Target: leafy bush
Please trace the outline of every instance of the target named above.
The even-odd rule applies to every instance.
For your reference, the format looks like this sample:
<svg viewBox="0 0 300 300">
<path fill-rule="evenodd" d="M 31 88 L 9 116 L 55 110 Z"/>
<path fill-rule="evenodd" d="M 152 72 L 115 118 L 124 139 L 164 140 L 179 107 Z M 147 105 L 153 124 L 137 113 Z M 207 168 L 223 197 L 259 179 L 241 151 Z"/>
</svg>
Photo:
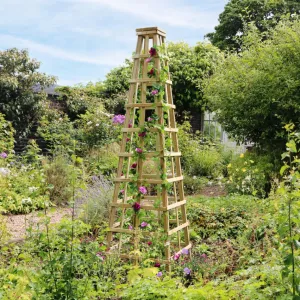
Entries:
<svg viewBox="0 0 300 300">
<path fill-rule="evenodd" d="M 247 194 L 256 196 L 261 197 L 265 197 L 270 192 L 271 184 L 271 180 L 274 175 L 274 168 L 275 170 L 274 162 L 269 155 L 259 155 L 254 152 L 247 152 L 235 157 L 227 167 L 228 171 L 229 179 L 227 185 L 229 192 L 235 192 L 243 194 Z"/>
<path fill-rule="evenodd" d="M 182 154 L 182 162 L 185 174 L 192 176 L 203 176 L 218 177 L 223 173 L 224 165 L 223 163 L 222 148 L 215 143 L 208 141 L 204 141 L 202 137 L 198 134 L 191 134 L 191 127 L 190 123 L 186 121 L 179 128 L 179 132 L 178 136 L 179 140 L 179 147 Z"/>
<path fill-rule="evenodd" d="M 58 155 L 53 158 L 48 164 L 45 164 L 45 174 L 46 182 L 49 187 L 49 193 L 50 201 L 55 204 L 61 205 L 62 204 L 67 204 L 71 198 L 73 193 L 73 189 L 72 184 L 73 174 L 74 170 L 68 157 L 62 155 Z"/>
<path fill-rule="evenodd" d="M 113 144 L 108 144 L 103 147 L 99 148 L 95 147 L 87 152 L 85 156 L 85 163 L 86 169 L 88 174 L 92 175 L 96 175 L 101 174 L 106 176 L 111 177 L 116 173 L 118 162 L 118 158 L 119 160 L 118 153 L 121 147 L 116 143 L 111 143 Z"/>
<path fill-rule="evenodd" d="M 203 187 L 208 181 L 208 180 L 202 177 L 203 178 L 195 177 L 197 176 L 191 177 L 193 176 L 184 175 L 184 189 L 186 194 L 188 195 L 192 195 L 200 193 Z"/>
<path fill-rule="evenodd" d="M 76 207 L 78 207 L 78 215 L 85 223 L 90 225 L 94 228 L 108 221 L 109 213 L 109 207 L 112 199 L 113 193 L 113 188 L 112 183 L 107 180 L 102 176 L 98 177 L 93 175 L 91 184 L 88 185 L 86 189 L 79 191 L 76 201 Z"/>
<path fill-rule="evenodd" d="M 6 121 L 3 114 L 0 113 L 0 153 L 6 152 L 4 153 L 8 154 L 13 152 L 12 151 L 14 148 L 14 135 L 15 131 L 12 126 L 11 122 Z"/>
<path fill-rule="evenodd" d="M 37 132 L 48 144 L 48 146 L 52 151 L 58 148 L 61 149 L 65 149 L 72 153 L 74 143 L 73 141 L 75 137 L 75 132 L 73 124 L 69 119 L 68 116 L 54 109 L 47 109 L 44 115 L 41 119 L 38 127 Z"/>
</svg>

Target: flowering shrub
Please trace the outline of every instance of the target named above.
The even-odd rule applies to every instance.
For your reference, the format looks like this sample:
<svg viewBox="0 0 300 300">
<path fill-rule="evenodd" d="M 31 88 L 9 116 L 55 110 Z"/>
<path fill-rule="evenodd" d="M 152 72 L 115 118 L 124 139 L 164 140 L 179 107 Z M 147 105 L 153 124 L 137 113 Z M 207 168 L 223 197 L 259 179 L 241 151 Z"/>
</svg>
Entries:
<svg viewBox="0 0 300 300">
<path fill-rule="evenodd" d="M 260 197 L 265 197 L 270 189 L 269 185 L 274 168 L 274 164 L 271 162 L 270 157 L 261 155 L 259 156 L 254 153 L 247 152 L 249 153 L 241 154 L 234 158 L 231 163 L 229 163 L 227 167 L 229 179 L 227 183 L 228 190 L 231 192 L 239 192 L 237 193 L 252 195 Z"/>
</svg>

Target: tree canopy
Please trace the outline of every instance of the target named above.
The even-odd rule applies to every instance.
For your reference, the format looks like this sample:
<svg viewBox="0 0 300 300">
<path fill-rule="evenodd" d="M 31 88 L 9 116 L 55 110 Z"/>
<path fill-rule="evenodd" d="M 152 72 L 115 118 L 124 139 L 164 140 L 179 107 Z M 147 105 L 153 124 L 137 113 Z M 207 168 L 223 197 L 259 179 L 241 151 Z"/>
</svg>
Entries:
<svg viewBox="0 0 300 300">
<path fill-rule="evenodd" d="M 214 75 L 206 82 L 205 95 L 209 102 L 211 109 L 217 112 L 218 119 L 226 131 L 239 141 L 249 140 L 256 143 L 264 149 L 270 148 L 280 150 L 285 149 L 285 134 L 284 125 L 291 122 L 299 126 L 300 120 L 299 114 L 300 108 L 300 21 L 283 23 L 282 21 L 271 33 L 266 41 L 261 42 L 261 38 L 257 31 L 251 31 L 247 37 L 248 48 L 239 54 L 231 54 L 217 69 Z"/>
<path fill-rule="evenodd" d="M 191 47 L 187 44 L 182 42 L 180 43 L 168 43 L 168 52 L 170 59 L 169 67 L 173 84 L 172 86 L 173 92 L 174 102 L 177 107 L 177 112 L 190 111 L 196 109 L 200 110 L 204 103 L 203 100 L 203 95 L 202 80 L 212 74 L 217 64 L 223 57 L 219 50 L 210 44 L 206 43 L 198 43 L 195 47 Z M 123 66 L 115 68 L 107 74 L 106 79 L 103 83 L 103 89 L 99 92 L 104 99 L 110 99 L 111 103 L 119 103 L 123 104 L 126 98 L 126 94 L 129 88 L 129 80 L 131 76 L 132 64 L 128 59 Z"/>
<path fill-rule="evenodd" d="M 227 3 L 223 12 L 219 16 L 219 24 L 215 27 L 215 31 L 206 35 L 212 44 L 223 50 L 228 49 L 233 50 L 240 50 L 242 43 L 242 37 L 245 33 L 245 24 L 253 22 L 260 32 L 265 32 L 274 27 L 284 17 L 288 14 L 290 14 L 292 19 L 295 15 L 300 13 L 300 5 L 299 1 L 291 0 L 232 0 Z"/>
<path fill-rule="evenodd" d="M 34 59 L 30 58 L 27 50 L 19 50 L 14 48 L 3 51 L 0 51 L 0 112 L 4 114 L 6 119 L 12 123 L 16 131 L 16 137 L 25 136 L 29 131 L 32 125 L 37 119 L 39 117 L 38 113 L 41 108 L 42 101 L 46 98 L 46 94 L 41 91 L 39 91 L 55 83 L 55 77 L 38 72 L 40 65 L 40 63 Z M 34 90 L 37 86 L 39 92 Z"/>
</svg>

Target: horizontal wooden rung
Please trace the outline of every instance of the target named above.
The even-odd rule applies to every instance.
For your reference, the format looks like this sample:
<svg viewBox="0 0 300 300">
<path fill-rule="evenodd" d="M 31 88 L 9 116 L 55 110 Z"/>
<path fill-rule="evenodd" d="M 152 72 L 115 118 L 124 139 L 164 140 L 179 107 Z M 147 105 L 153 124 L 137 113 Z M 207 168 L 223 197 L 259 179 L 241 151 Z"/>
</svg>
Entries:
<svg viewBox="0 0 300 300">
<path fill-rule="evenodd" d="M 181 156 L 181 152 L 162 152 L 164 153 L 156 152 L 146 152 L 148 153 L 144 153 L 144 154 L 146 158 L 159 157 L 176 157 Z M 132 157 L 136 154 L 126 152 L 122 152 L 118 154 L 121 157 Z"/>
<path fill-rule="evenodd" d="M 160 83 L 160 80 L 158 79 L 146 78 L 143 78 L 139 79 L 131 79 L 130 78 L 129 83 L 145 83 L 151 85 L 156 83 L 156 84 Z M 171 85 L 172 85 L 172 81 L 170 80 L 166 80 L 165 83 Z"/>
<path fill-rule="evenodd" d="M 181 201 L 168 205 L 167 210 L 170 210 L 186 204 L 186 200 L 182 200 L 184 201 Z"/>
<path fill-rule="evenodd" d="M 140 132 L 141 129 L 139 128 L 122 128 L 122 132 Z M 164 128 L 164 131 L 167 132 L 178 132 L 178 128 Z M 151 128 L 147 130 L 150 132 L 160 132 L 162 131 L 157 128 Z"/>
<path fill-rule="evenodd" d="M 126 103 L 125 108 L 150 108 L 155 109 L 156 107 L 160 107 L 164 106 L 165 107 L 169 107 L 175 109 L 176 107 L 176 106 L 172 104 L 168 104 L 160 101 L 161 102 L 145 103 L 135 103 L 127 104 Z"/>
<path fill-rule="evenodd" d="M 184 179 L 183 176 L 179 176 L 179 177 L 168 178 L 167 180 L 170 184 L 171 183 L 179 181 L 182 181 Z"/>
<path fill-rule="evenodd" d="M 172 235 L 172 234 L 177 232 L 182 229 L 188 226 L 189 226 L 189 222 L 186 222 L 177 227 L 169 231 L 168 230 L 168 235 Z"/>
</svg>

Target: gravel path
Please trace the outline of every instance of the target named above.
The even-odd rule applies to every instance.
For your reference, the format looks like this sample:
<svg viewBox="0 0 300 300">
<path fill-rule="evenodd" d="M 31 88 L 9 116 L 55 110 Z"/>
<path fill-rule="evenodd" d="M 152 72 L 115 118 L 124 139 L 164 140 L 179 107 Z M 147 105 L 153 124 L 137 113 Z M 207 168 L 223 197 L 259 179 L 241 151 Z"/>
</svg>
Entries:
<svg viewBox="0 0 300 300">
<path fill-rule="evenodd" d="M 7 225 L 7 229 L 10 235 L 10 241 L 23 239 L 25 236 L 26 230 L 31 224 L 34 228 L 44 216 L 43 211 L 37 211 L 24 215 L 13 215 L 5 216 Z M 50 224 L 58 223 L 63 217 L 71 217 L 71 208 L 58 208 L 56 209 L 51 209 L 46 213 L 50 218 Z"/>
</svg>

